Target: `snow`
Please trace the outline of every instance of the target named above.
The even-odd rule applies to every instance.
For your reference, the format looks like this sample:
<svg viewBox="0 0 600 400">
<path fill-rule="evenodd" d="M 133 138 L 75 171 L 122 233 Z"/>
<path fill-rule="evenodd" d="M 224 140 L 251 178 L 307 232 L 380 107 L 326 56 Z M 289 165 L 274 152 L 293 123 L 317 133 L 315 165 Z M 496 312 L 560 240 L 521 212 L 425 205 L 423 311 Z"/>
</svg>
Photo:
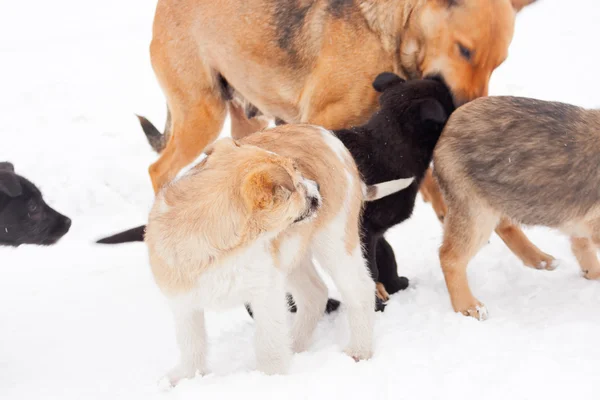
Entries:
<svg viewBox="0 0 600 400">
<path fill-rule="evenodd" d="M 1 136 L 0 159 L 14 162 L 18 171 L 42 187 L 47 202 L 74 220 L 70 233 L 54 248 L 0 248 L 0 399 L 211 399 L 267 398 L 522 399 L 557 398 L 596 399 L 600 366 L 600 283 L 583 280 L 565 237 L 541 227 L 526 230 L 532 241 L 564 262 L 553 272 L 524 268 L 495 235 L 473 261 L 468 273 L 472 289 L 489 310 L 489 320 L 481 322 L 452 313 L 437 255 L 442 231 L 431 208 L 419 200 L 414 217 L 389 233 L 402 273 L 411 278 L 411 288 L 392 297 L 384 314 L 376 314 L 375 355 L 369 362 L 356 363 L 340 351 L 347 337 L 345 317 L 339 313 L 323 318 L 309 352 L 295 355 L 289 376 L 268 377 L 256 372 L 252 343 L 253 323 L 242 308 L 208 315 L 211 375 L 184 382 L 165 393 L 156 382 L 176 362 L 177 352 L 171 315 L 149 272 L 146 252 L 142 243 L 109 248 L 92 244 L 96 238 L 144 222 L 153 196 L 146 168 L 155 157 L 146 143 L 134 113 L 145 115 L 161 127 L 166 117 L 165 102 L 151 69 L 148 52 L 155 1 L 140 0 L 91 2 L 60 0 L 49 2 L 10 2 L 0 14 L 0 92 Z M 600 83 L 597 77 L 600 9 L 596 0 L 544 0 L 520 13 L 508 61 L 493 75 L 490 94 L 515 94 L 598 108 Z"/>
</svg>

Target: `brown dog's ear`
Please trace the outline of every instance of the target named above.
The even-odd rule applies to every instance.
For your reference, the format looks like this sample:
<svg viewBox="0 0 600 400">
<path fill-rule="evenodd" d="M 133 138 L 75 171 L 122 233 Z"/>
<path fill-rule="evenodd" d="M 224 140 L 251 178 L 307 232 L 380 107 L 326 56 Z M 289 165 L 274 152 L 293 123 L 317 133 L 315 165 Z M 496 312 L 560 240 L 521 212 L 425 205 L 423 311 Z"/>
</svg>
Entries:
<svg viewBox="0 0 600 400">
<path fill-rule="evenodd" d="M 275 198 L 282 198 L 286 199 L 296 190 L 293 183 L 293 179 L 285 169 L 279 165 L 271 165 L 252 172 L 245 178 L 242 188 L 242 193 L 246 206 L 251 210 L 263 210 L 269 208 L 274 204 Z"/>
<path fill-rule="evenodd" d="M 513 6 L 517 12 L 521 11 L 524 7 L 529 5 L 533 3 L 538 0 L 511 0 Z"/>
<path fill-rule="evenodd" d="M 406 81 L 399 76 L 391 72 L 385 72 L 378 75 L 373 82 L 373 87 L 377 92 L 382 93 L 390 87 L 400 83 L 404 83 Z"/>
<path fill-rule="evenodd" d="M 8 162 L 0 162 L 0 171 L 7 171 L 14 172 L 14 166 L 12 163 Z"/>
<path fill-rule="evenodd" d="M 22 194 L 22 188 L 18 178 L 13 172 L 9 171 L 4 171 L 0 170 L 0 193 L 4 193 L 10 197 L 16 197 Z"/>
</svg>

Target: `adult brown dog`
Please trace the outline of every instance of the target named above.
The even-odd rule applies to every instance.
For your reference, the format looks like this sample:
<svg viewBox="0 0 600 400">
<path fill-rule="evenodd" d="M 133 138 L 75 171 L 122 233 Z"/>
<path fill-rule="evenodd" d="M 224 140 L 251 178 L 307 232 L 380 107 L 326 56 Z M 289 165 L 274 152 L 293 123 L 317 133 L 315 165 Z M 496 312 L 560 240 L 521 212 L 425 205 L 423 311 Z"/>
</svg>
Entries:
<svg viewBox="0 0 600 400">
<path fill-rule="evenodd" d="M 457 105 L 487 94 L 490 75 L 505 59 L 512 39 L 516 12 L 535 0 L 222 0 L 217 3 L 207 0 L 159 0 L 154 21 L 152 42 L 150 46 L 152 65 L 167 100 L 169 111 L 164 136 L 142 117 L 142 125 L 153 148 L 162 154 L 149 170 L 155 192 L 198 156 L 219 135 L 229 109 L 232 126 L 232 137 L 239 138 L 264 127 L 272 117 L 290 123 L 313 123 L 333 130 L 363 124 L 378 107 L 377 94 L 370 84 L 381 71 L 392 71 L 407 79 L 438 75 L 451 87 Z M 552 259 L 534 247 L 516 226 L 506 225 L 496 230 L 505 242 L 530 266 Z M 440 193 L 429 173 L 423 183 L 422 193 L 433 205 L 438 216 L 443 219 L 446 209 Z"/>
</svg>

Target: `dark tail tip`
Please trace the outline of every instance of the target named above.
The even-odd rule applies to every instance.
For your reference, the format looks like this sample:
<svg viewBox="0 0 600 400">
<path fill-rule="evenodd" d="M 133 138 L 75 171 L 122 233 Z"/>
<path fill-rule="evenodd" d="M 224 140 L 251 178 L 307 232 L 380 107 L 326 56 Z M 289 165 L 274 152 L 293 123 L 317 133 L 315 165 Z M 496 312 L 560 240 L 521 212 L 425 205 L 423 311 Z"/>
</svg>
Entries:
<svg viewBox="0 0 600 400">
<path fill-rule="evenodd" d="M 143 226 L 136 227 L 123 232 L 118 233 L 114 235 L 100 239 L 95 243 L 102 244 L 117 244 L 133 242 L 140 242 L 144 241 L 145 225 L 141 225 Z"/>
<path fill-rule="evenodd" d="M 162 152 L 165 146 L 165 137 L 149 120 L 142 116 L 136 115 L 146 136 L 148 142 L 154 151 L 158 153 Z"/>
</svg>

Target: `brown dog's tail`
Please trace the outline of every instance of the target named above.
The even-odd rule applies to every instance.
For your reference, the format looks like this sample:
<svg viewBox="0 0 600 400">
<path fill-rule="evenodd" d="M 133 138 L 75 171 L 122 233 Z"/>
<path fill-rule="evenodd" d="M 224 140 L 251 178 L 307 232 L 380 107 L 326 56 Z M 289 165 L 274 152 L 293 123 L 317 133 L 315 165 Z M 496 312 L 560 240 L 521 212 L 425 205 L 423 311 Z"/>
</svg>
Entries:
<svg viewBox="0 0 600 400">
<path fill-rule="evenodd" d="M 133 242 L 140 242 L 144 241 L 144 234 L 146 225 L 142 225 L 114 235 L 100 239 L 95 243 L 102 244 L 117 244 Z"/>
<path fill-rule="evenodd" d="M 164 134 L 159 131 L 149 120 L 142 116 L 136 115 L 139 121 L 149 143 L 152 148 L 155 152 L 160 154 L 165 147 L 170 135 L 171 117 L 170 111 L 167 108 L 167 117 Z"/>
</svg>

